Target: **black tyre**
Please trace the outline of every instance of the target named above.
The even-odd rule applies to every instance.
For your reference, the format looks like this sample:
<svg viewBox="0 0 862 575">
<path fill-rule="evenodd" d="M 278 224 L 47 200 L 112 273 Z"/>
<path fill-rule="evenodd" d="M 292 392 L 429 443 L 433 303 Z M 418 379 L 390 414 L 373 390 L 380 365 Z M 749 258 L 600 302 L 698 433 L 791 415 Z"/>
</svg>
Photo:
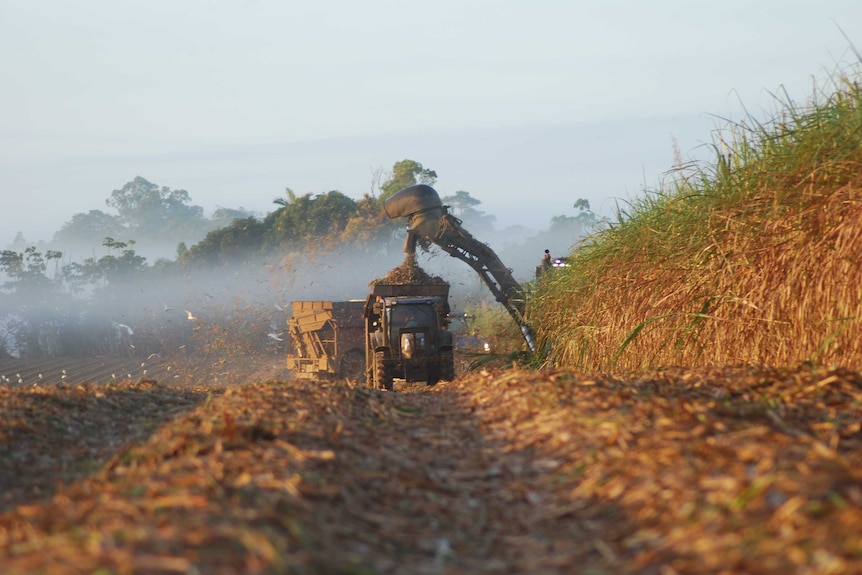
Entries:
<svg viewBox="0 0 862 575">
<path fill-rule="evenodd" d="M 453 381 L 455 378 L 454 353 L 451 351 L 441 353 L 439 358 L 440 366 L 440 379 L 447 381 Z"/>
<path fill-rule="evenodd" d="M 373 370 L 375 387 L 380 389 L 393 390 L 393 377 L 391 372 L 388 368 L 386 363 L 387 355 L 386 351 L 376 351 L 374 355 L 374 363 Z"/>
<path fill-rule="evenodd" d="M 365 380 L 366 386 L 370 388 L 375 388 L 376 386 L 375 374 L 374 365 L 374 355 L 368 356 L 366 353 Z"/>
</svg>

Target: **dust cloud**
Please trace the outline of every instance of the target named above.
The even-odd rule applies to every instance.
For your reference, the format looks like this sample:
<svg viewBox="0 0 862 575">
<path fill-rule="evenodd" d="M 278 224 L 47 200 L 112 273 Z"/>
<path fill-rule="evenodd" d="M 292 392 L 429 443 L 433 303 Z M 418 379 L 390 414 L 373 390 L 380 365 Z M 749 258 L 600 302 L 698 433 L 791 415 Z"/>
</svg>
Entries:
<svg viewBox="0 0 862 575">
<path fill-rule="evenodd" d="M 77 291 L 60 277 L 60 270 L 49 268 L 43 288 L 21 291 L 8 282 L 0 294 L 0 357 L 16 358 L 88 357 L 95 356 L 146 358 L 154 354 L 177 355 L 191 354 L 226 355 L 241 353 L 287 353 L 286 323 L 293 300 L 339 300 L 365 299 L 371 282 L 403 263 L 405 257 L 399 237 L 387 244 L 371 251 L 318 247 L 232 262 L 215 267 L 182 270 L 158 261 L 148 266 L 146 272 L 128 280 L 97 281 L 86 289 Z M 429 274 L 443 278 L 452 285 L 451 309 L 458 310 L 492 299 L 478 275 L 464 263 L 432 248 L 430 252 L 419 252 L 417 264 Z"/>
</svg>

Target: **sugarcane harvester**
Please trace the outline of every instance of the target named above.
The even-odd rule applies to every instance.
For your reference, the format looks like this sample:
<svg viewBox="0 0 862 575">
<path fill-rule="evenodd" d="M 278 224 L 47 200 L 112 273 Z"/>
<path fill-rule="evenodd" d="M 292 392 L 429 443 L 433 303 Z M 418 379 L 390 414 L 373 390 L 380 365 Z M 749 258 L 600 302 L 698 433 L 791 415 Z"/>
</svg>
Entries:
<svg viewBox="0 0 862 575">
<path fill-rule="evenodd" d="M 410 255 L 415 254 L 417 244 L 427 248 L 432 242 L 450 255 L 463 261 L 475 270 L 498 302 L 502 304 L 519 327 L 530 350 L 535 351 L 533 336 L 525 317 L 525 297 L 523 289 L 513 276 L 511 270 L 504 265 L 494 251 L 487 245 L 477 240 L 461 226 L 461 220 L 448 213 L 448 206 L 443 205 L 438 194 L 430 185 L 418 184 L 400 190 L 384 201 L 384 211 L 390 219 L 406 217 L 407 235 L 403 251 Z"/>
</svg>

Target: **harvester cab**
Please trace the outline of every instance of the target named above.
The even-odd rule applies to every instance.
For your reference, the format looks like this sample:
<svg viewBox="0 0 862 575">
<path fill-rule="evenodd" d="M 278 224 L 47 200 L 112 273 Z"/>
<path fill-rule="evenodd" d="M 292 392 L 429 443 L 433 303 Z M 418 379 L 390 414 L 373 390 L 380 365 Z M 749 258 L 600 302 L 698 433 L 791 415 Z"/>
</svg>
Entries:
<svg viewBox="0 0 862 575">
<path fill-rule="evenodd" d="M 437 329 L 436 313 L 433 306 L 439 302 L 428 300 L 413 302 L 408 300 L 401 300 L 390 308 L 391 322 L 390 320 L 391 337 L 393 341 L 398 341 L 402 357 L 406 360 L 428 356 L 431 349 L 432 335 Z"/>
<path fill-rule="evenodd" d="M 452 335 L 448 330 L 448 302 L 444 293 L 448 291 L 448 286 L 436 287 L 442 295 L 380 295 L 379 291 L 414 289 L 435 289 L 424 286 L 377 286 L 366 304 L 367 337 L 366 356 L 366 380 L 375 388 L 392 389 L 394 379 L 402 379 L 406 382 L 424 381 L 430 386 L 442 379 L 454 379 L 454 365 Z"/>
</svg>

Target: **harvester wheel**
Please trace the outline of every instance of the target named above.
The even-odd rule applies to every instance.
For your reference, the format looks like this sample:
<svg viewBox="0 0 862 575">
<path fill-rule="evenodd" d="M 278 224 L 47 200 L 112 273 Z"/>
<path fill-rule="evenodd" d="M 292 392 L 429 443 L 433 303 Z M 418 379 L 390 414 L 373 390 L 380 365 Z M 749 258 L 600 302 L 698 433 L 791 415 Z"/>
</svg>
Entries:
<svg viewBox="0 0 862 575">
<path fill-rule="evenodd" d="M 450 351 L 442 353 L 439 358 L 440 364 L 440 374 L 442 380 L 449 381 L 453 381 L 455 377 L 454 354 Z"/>
<path fill-rule="evenodd" d="M 387 355 L 385 351 L 376 351 L 374 354 L 374 364 L 373 371 L 375 386 L 379 389 L 393 390 L 393 376 L 388 368 L 385 360 Z"/>
</svg>

